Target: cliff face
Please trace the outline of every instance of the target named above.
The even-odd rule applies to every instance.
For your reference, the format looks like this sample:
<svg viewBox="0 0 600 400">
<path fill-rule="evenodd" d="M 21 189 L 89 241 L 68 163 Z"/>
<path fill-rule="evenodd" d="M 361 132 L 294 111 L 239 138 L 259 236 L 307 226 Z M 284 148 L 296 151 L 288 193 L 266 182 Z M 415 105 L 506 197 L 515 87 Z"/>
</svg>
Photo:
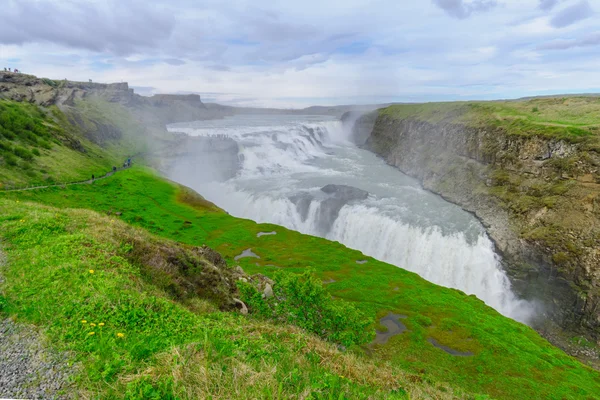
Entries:
<svg viewBox="0 0 600 400">
<path fill-rule="evenodd" d="M 171 95 L 163 94 L 146 97 L 135 94 L 133 89 L 129 88 L 128 83 L 117 83 L 107 84 L 88 82 L 76 82 L 64 80 L 59 81 L 22 74 L 0 72 L 0 98 L 36 104 L 45 107 L 56 105 L 63 110 L 76 106 L 77 100 L 98 99 L 113 103 L 117 103 L 130 109 L 142 120 L 164 125 L 169 123 L 218 118 L 229 115 L 225 110 L 209 110 L 202 102 L 200 96 L 195 94 L 185 95 Z"/>
<path fill-rule="evenodd" d="M 395 117 L 380 112 L 365 146 L 404 172 L 421 180 L 423 186 L 474 213 L 482 221 L 503 257 L 515 290 L 524 296 L 543 300 L 548 315 L 565 327 L 584 327 L 587 332 L 600 336 L 600 158 L 594 138 L 569 140 L 533 135 L 515 135 L 497 124 L 468 124 L 454 118 L 431 122 L 424 118 L 407 116 Z M 374 116 L 366 115 L 357 121 L 354 135 L 361 137 Z"/>
</svg>

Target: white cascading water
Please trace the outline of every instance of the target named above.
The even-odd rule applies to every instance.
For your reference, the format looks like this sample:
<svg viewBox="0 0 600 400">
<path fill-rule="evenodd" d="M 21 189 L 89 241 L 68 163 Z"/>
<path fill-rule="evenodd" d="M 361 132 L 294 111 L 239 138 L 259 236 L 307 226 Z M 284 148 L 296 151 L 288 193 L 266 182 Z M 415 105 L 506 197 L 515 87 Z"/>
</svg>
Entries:
<svg viewBox="0 0 600 400">
<path fill-rule="evenodd" d="M 477 220 L 468 213 L 432 194 L 420 189 L 417 183 L 370 153 L 351 144 L 340 122 L 321 117 L 261 116 L 239 116 L 216 121 L 207 121 L 171 126 L 171 130 L 197 136 L 216 135 L 233 139 L 238 143 L 241 166 L 236 176 L 224 182 L 200 182 L 178 169 L 172 178 L 194 188 L 207 198 L 236 216 L 277 224 L 304 233 L 320 236 L 337 241 L 373 257 L 417 273 L 429 281 L 475 295 L 506 316 L 525 322 L 531 313 L 530 304 L 515 297 L 510 288 L 510 283 L 500 264 L 492 243 Z M 369 192 L 368 198 L 341 200 L 333 205 L 326 200 L 332 197 L 319 190 L 327 184 L 347 185 Z"/>
</svg>

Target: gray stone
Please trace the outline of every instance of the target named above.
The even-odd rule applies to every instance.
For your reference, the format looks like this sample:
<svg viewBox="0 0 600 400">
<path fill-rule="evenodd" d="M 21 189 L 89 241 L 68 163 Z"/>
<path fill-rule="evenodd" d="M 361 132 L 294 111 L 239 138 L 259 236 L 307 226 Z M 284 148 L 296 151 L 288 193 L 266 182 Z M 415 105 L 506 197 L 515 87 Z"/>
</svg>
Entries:
<svg viewBox="0 0 600 400">
<path fill-rule="evenodd" d="M 266 298 L 270 298 L 274 295 L 273 290 L 271 284 L 267 283 L 266 284 L 263 293 L 263 297 Z"/>
</svg>

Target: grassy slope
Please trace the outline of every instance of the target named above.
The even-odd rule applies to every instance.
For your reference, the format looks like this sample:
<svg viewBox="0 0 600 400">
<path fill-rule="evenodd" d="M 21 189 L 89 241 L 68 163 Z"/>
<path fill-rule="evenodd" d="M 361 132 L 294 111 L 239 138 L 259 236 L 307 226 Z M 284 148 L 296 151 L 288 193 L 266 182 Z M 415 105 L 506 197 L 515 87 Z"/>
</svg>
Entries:
<svg viewBox="0 0 600 400">
<path fill-rule="evenodd" d="M 391 339 L 388 344 L 372 349 L 376 359 L 389 360 L 395 365 L 435 382 L 443 381 L 472 393 L 486 393 L 495 398 L 592 399 L 600 392 L 600 375 L 553 347 L 528 327 L 503 317 L 474 297 L 428 283 L 414 274 L 369 258 L 367 264 L 359 265 L 355 262 L 365 258 L 361 253 L 322 239 L 299 234 L 274 225 L 260 225 L 230 216 L 173 184 L 155 176 L 149 171 L 137 168 L 93 185 L 29 192 L 4 194 L 3 198 L 35 201 L 61 207 L 83 207 L 103 212 L 120 211 L 124 221 L 144 228 L 160 236 L 195 245 L 206 244 L 221 252 L 232 265 L 234 256 L 251 247 L 262 259 L 243 259 L 238 263 L 248 272 L 271 272 L 277 267 L 300 272 L 310 265 L 323 280 L 335 279 L 328 287 L 333 295 L 354 302 L 364 310 L 380 317 L 392 312 L 408 315 L 405 322 L 410 331 Z M 428 336 L 460 351 L 472 351 L 476 356 L 465 358 L 450 356 L 428 343 Z M 257 232 L 276 230 L 278 235 L 256 238 Z"/>
<path fill-rule="evenodd" d="M 433 123 L 449 120 L 474 126 L 481 126 L 485 127 L 496 126 L 505 128 L 509 134 L 520 135 L 538 135 L 546 137 L 559 138 L 575 141 L 595 139 L 600 132 L 600 97 L 565 97 L 563 98 L 538 98 L 529 100 L 509 101 L 436 103 L 393 105 L 382 110 L 382 114 L 397 118 L 417 118 Z"/>
<path fill-rule="evenodd" d="M 86 139 L 68 123 L 64 114 L 56 108 L 44 109 L 29 104 L 0 100 L 0 187 L 75 181 L 89 179 L 93 173 L 98 176 L 110 171 L 111 166 L 122 159 Z M 84 151 L 68 144 L 78 140 Z"/>
<path fill-rule="evenodd" d="M 36 204 L 0 199 L 0 231 L 8 264 L 0 270 L 6 281 L 0 292 L 0 313 L 44 327 L 48 337 L 59 349 L 72 352 L 84 371 L 69 392 L 77 397 L 172 399 L 290 398 L 302 395 L 317 398 L 464 398 L 464 394 L 442 384 L 434 385 L 385 362 L 373 362 L 350 352 L 342 353 L 333 346 L 295 327 L 255 320 L 236 313 L 218 312 L 212 303 L 200 300 L 188 304 L 194 311 L 170 299 L 168 295 L 144 279 L 140 268 L 127 261 L 130 248 L 123 244 L 132 238 L 154 242 L 147 232 L 90 211 L 69 209 L 61 210 Z M 158 245 L 170 245 L 167 240 L 157 240 Z"/>
</svg>

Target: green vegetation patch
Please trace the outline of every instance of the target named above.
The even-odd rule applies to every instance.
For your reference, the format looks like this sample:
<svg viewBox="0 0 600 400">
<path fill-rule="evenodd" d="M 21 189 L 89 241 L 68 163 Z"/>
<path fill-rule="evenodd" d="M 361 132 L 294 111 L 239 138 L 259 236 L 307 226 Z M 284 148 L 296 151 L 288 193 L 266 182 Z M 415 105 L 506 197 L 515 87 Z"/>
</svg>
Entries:
<svg viewBox="0 0 600 400">
<path fill-rule="evenodd" d="M 455 102 L 393 105 L 380 110 L 380 115 L 396 119 L 417 119 L 434 124 L 443 123 L 458 123 L 478 128 L 487 128 L 494 127 L 504 129 L 509 135 L 546 137 L 566 140 L 572 142 L 583 141 L 597 143 L 598 134 L 600 130 L 600 97 L 573 96 L 556 98 L 540 98 L 510 101 L 468 102 Z"/>
<path fill-rule="evenodd" d="M 131 237 L 167 248 L 175 245 L 169 241 L 154 238 L 142 230 L 134 229 L 120 221 L 90 211 L 70 209 L 61 210 L 20 201 L 0 199 L 0 236 L 7 261 L 0 268 L 4 283 L 0 287 L 0 317 L 11 316 L 17 323 L 22 321 L 40 326 L 57 349 L 71 352 L 81 368 L 75 383 L 80 393 L 68 393 L 76 398 L 177 399 L 287 398 L 342 399 L 471 398 L 461 390 L 411 374 L 382 360 L 370 360 L 353 351 L 341 352 L 334 346 L 294 326 L 257 319 L 234 312 L 219 312 L 211 301 L 198 298 L 185 304 L 174 300 L 171 295 L 145 278 L 142 267 L 128 261 L 130 247 L 127 243 Z"/>
<path fill-rule="evenodd" d="M 44 185 L 63 182 L 89 179 L 92 174 L 99 176 L 105 174 L 121 157 L 115 158 L 106 151 L 82 136 L 69 123 L 65 115 L 56 106 L 46 109 L 30 104 L 4 100 L 0 100 L 0 189 L 7 189 L 29 185 Z"/>
<path fill-rule="evenodd" d="M 95 184 L 4 194 L 6 199 L 44 203 L 63 208 L 83 207 L 114 216 L 118 213 L 121 220 L 167 238 L 194 245 L 206 244 L 220 252 L 231 265 L 239 264 L 249 273 L 259 272 L 272 276 L 278 271 L 302 273 L 310 267 L 321 280 L 335 280 L 326 286 L 328 292 L 337 298 L 351 302 L 363 312 L 378 319 L 392 312 L 407 316 L 405 321 L 409 331 L 393 337 L 384 345 L 370 346 L 368 352 L 375 360 L 387 361 L 426 382 L 447 382 L 453 387 L 471 393 L 485 393 L 495 398 L 583 399 L 592 398 L 600 391 L 600 377 L 598 373 L 553 347 L 530 328 L 502 316 L 473 296 L 434 285 L 409 272 L 367 257 L 338 243 L 297 233 L 275 225 L 261 224 L 233 217 L 189 194 L 188 190 L 158 177 L 148 170 L 135 168 Z M 156 344 L 156 351 L 166 352 L 163 368 L 175 356 L 165 348 L 159 349 L 161 342 L 171 343 L 182 352 L 195 351 L 184 346 L 185 336 L 178 339 L 162 338 Z M 455 357 L 429 343 L 430 338 L 457 351 L 474 353 L 473 357 Z M 234 257 L 249 248 L 261 257 L 234 261 Z M 36 289 L 28 289 L 23 281 L 25 293 L 37 293 L 50 283 L 38 286 L 35 279 L 27 279 Z M 151 390 L 141 374 L 133 390 Z M 12 212 L 11 232 L 18 230 L 19 212 Z M 38 323 L 45 325 L 63 324 L 49 315 Z M 27 235 L 35 236 L 45 231 L 30 226 Z M 276 231 L 277 235 L 257 237 L 256 233 Z M 91 278 L 84 270 L 75 282 Z M 84 317 L 97 319 L 95 307 Z M 358 265 L 356 260 L 368 259 L 368 264 Z M 16 239 L 8 235 L 5 239 L 11 244 Z M 36 245 L 36 240 L 31 240 L 26 246 Z M 242 324 L 236 318 L 231 324 Z"/>
</svg>

